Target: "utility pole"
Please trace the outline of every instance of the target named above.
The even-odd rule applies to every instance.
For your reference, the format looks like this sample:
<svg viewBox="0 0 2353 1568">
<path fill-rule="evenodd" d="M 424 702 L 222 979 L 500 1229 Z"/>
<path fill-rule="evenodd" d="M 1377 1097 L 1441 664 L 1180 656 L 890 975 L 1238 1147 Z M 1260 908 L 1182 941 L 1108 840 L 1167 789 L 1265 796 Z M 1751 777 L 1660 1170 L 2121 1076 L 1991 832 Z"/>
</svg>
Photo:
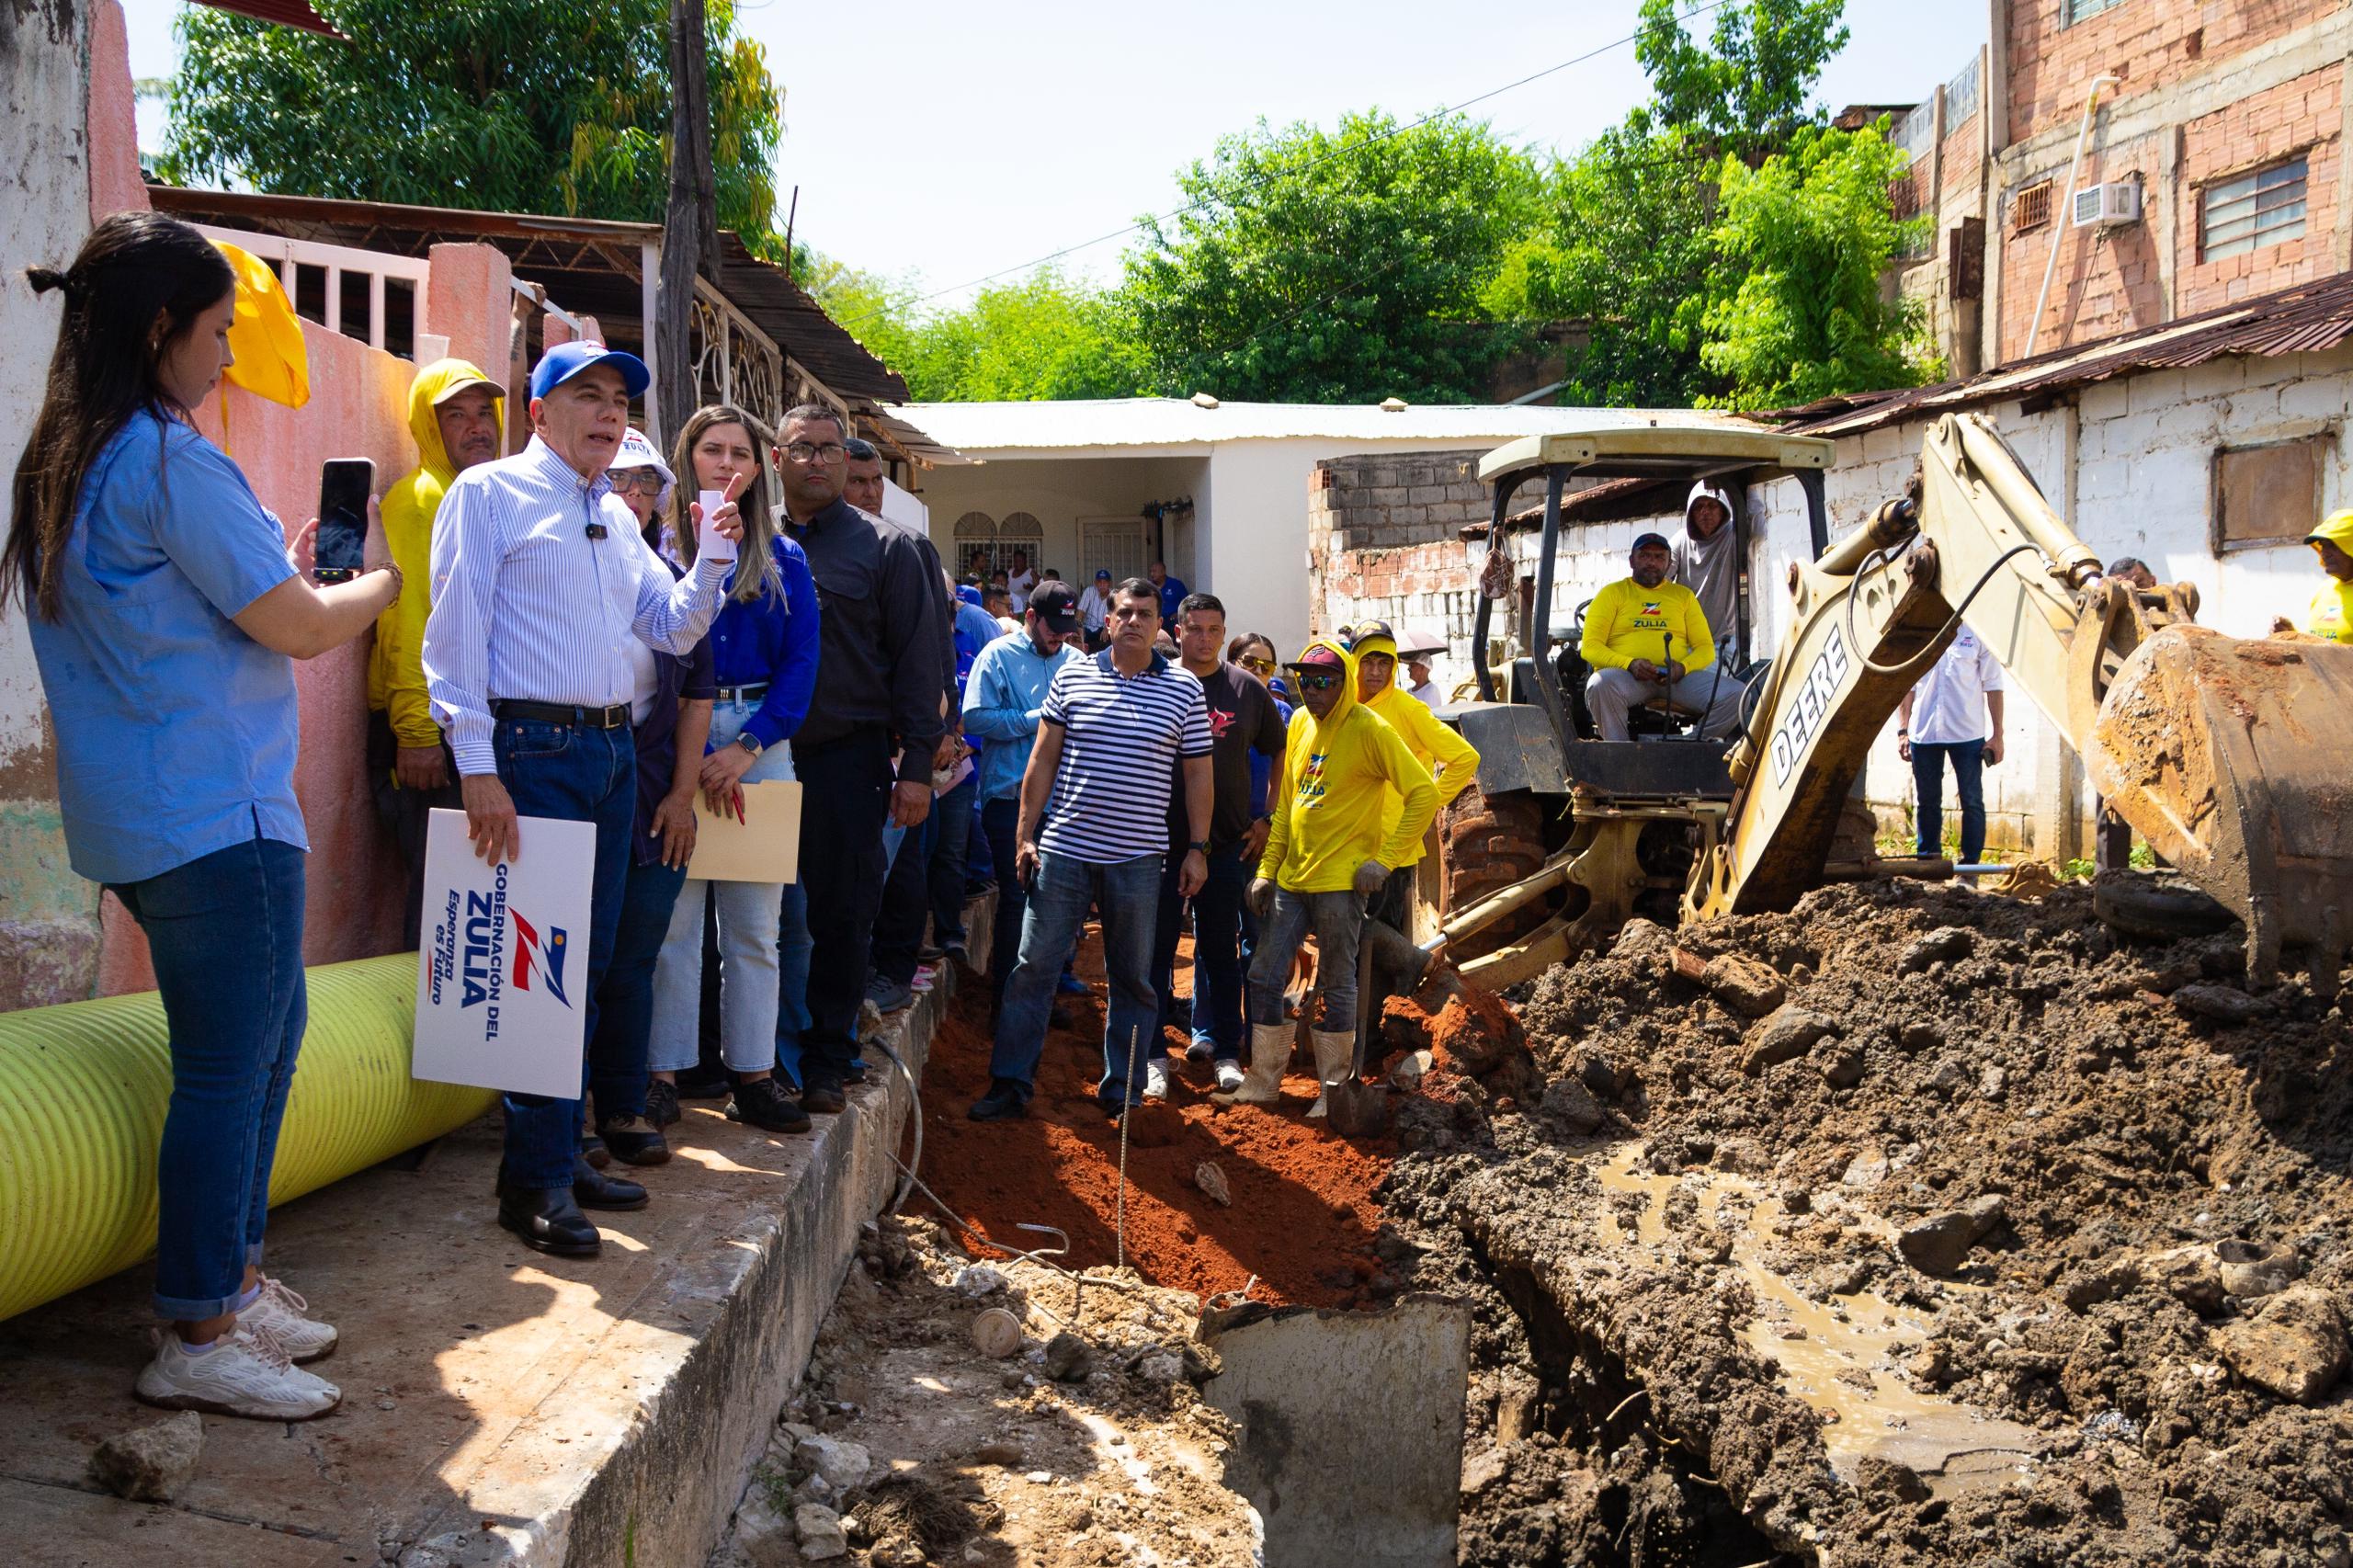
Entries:
<svg viewBox="0 0 2353 1568">
<path fill-rule="evenodd" d="M 696 277 L 717 269 L 718 247 L 710 111 L 708 100 L 705 0 L 672 0 L 670 37 L 670 73 L 673 87 L 670 175 L 662 247 L 657 324 L 652 324 L 655 354 L 658 440 L 674 439 L 696 403 L 690 341 Z"/>
</svg>

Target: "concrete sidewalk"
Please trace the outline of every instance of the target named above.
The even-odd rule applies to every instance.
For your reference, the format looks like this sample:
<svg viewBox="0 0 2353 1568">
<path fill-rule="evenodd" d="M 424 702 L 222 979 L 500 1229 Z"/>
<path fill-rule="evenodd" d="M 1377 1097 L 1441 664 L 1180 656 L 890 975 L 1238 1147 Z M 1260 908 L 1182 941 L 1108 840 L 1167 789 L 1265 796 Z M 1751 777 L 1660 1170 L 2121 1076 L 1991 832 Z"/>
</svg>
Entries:
<svg viewBox="0 0 2353 1568">
<path fill-rule="evenodd" d="M 144 1265 L 0 1324 L 0 1510 L 10 1563 L 267 1567 L 382 1562 L 415 1568 L 499 1562 L 694 1568 L 721 1533 L 843 1278 L 859 1229 L 891 1193 L 910 1101 L 888 1060 L 870 1051 L 870 1081 L 808 1136 L 780 1139 L 725 1120 L 719 1101 L 689 1101 L 667 1165 L 639 1173 L 654 1196 L 643 1211 L 594 1216 L 608 1238 L 600 1259 L 576 1263 L 532 1254 L 494 1224 L 495 1116 L 473 1123 L 413 1159 L 373 1168 L 282 1208 L 272 1216 L 269 1265 L 342 1332 L 341 1347 L 317 1369 L 345 1392 L 337 1412 L 299 1426 L 207 1416 L 199 1474 L 172 1505 L 126 1504 L 95 1486 L 85 1470 L 92 1448 L 109 1435 L 164 1417 L 130 1393 L 149 1347 L 151 1267 Z M 947 983 L 888 1023 L 884 1037 L 919 1075 Z"/>
</svg>

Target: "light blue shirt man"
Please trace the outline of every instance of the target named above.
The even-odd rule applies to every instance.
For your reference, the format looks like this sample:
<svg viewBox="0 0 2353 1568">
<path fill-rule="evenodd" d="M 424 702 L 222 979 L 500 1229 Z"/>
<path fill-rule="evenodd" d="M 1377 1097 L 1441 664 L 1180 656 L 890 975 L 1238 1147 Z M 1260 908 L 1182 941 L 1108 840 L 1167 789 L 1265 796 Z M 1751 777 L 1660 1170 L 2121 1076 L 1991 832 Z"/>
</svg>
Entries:
<svg viewBox="0 0 2353 1568">
<path fill-rule="evenodd" d="M 998 637 L 982 648 L 968 676 L 962 707 L 965 732 L 982 738 L 979 792 L 983 802 L 1017 797 L 1039 727 L 1040 710 L 1055 674 L 1066 665 L 1085 656 L 1074 643 L 1064 642 L 1053 655 L 1040 654 L 1028 631 Z"/>
<path fill-rule="evenodd" d="M 73 870 L 98 883 L 137 883 L 257 836 L 309 848 L 292 783 L 300 728 L 292 661 L 249 638 L 232 619 L 293 574 L 279 520 L 261 506 L 235 463 L 193 429 L 143 412 L 133 415 L 90 463 L 64 550 L 61 612 L 54 621 L 30 617 L 30 634 L 56 736 L 61 812 Z"/>
</svg>

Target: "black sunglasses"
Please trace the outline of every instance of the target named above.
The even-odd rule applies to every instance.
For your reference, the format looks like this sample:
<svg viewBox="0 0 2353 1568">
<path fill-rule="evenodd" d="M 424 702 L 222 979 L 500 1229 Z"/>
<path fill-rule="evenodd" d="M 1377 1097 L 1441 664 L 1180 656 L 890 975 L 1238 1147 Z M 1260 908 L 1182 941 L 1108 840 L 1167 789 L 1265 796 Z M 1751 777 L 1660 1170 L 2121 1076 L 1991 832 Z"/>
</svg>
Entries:
<svg viewBox="0 0 2353 1568">
<path fill-rule="evenodd" d="M 1337 674 L 1326 673 L 1309 674 L 1305 673 L 1295 673 L 1295 678 L 1300 687 L 1308 690 L 1324 690 L 1337 685 L 1341 677 Z"/>
</svg>

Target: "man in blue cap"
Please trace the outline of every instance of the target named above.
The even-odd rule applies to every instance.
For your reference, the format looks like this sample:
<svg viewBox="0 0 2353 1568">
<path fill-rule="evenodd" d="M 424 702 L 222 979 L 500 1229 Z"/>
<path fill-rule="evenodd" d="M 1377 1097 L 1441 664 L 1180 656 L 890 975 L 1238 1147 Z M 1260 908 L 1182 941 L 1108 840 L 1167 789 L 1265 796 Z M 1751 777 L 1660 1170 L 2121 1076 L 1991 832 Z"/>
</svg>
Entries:
<svg viewBox="0 0 2353 1568">
<path fill-rule="evenodd" d="M 644 392 L 651 376 L 639 358 L 585 340 L 550 348 L 529 378 L 531 439 L 521 453 L 469 468 L 448 486 L 431 540 L 432 605 L 421 655 L 434 717 L 447 733 L 460 775 L 470 837 L 485 861 L 520 860 L 517 814 L 595 823 L 597 831 L 587 971 L 580 990 L 585 1038 L 595 1034 L 595 999 L 611 954 L 626 879 L 635 788 L 631 640 L 680 656 L 695 648 L 718 611 L 733 551 L 704 550 L 688 576 L 676 578 L 644 541 L 626 504 L 612 493 L 605 473 L 627 432 L 630 400 Z M 580 1099 L 507 1093 L 497 1220 L 534 1249 L 564 1256 L 596 1256 L 602 1238 L 581 1210 L 642 1208 L 645 1188 L 599 1173 L 579 1157 Z M 731 542 L 742 536 L 733 487 L 711 523 Z M 701 508 L 689 503 L 682 528 L 699 527 Z"/>
</svg>

